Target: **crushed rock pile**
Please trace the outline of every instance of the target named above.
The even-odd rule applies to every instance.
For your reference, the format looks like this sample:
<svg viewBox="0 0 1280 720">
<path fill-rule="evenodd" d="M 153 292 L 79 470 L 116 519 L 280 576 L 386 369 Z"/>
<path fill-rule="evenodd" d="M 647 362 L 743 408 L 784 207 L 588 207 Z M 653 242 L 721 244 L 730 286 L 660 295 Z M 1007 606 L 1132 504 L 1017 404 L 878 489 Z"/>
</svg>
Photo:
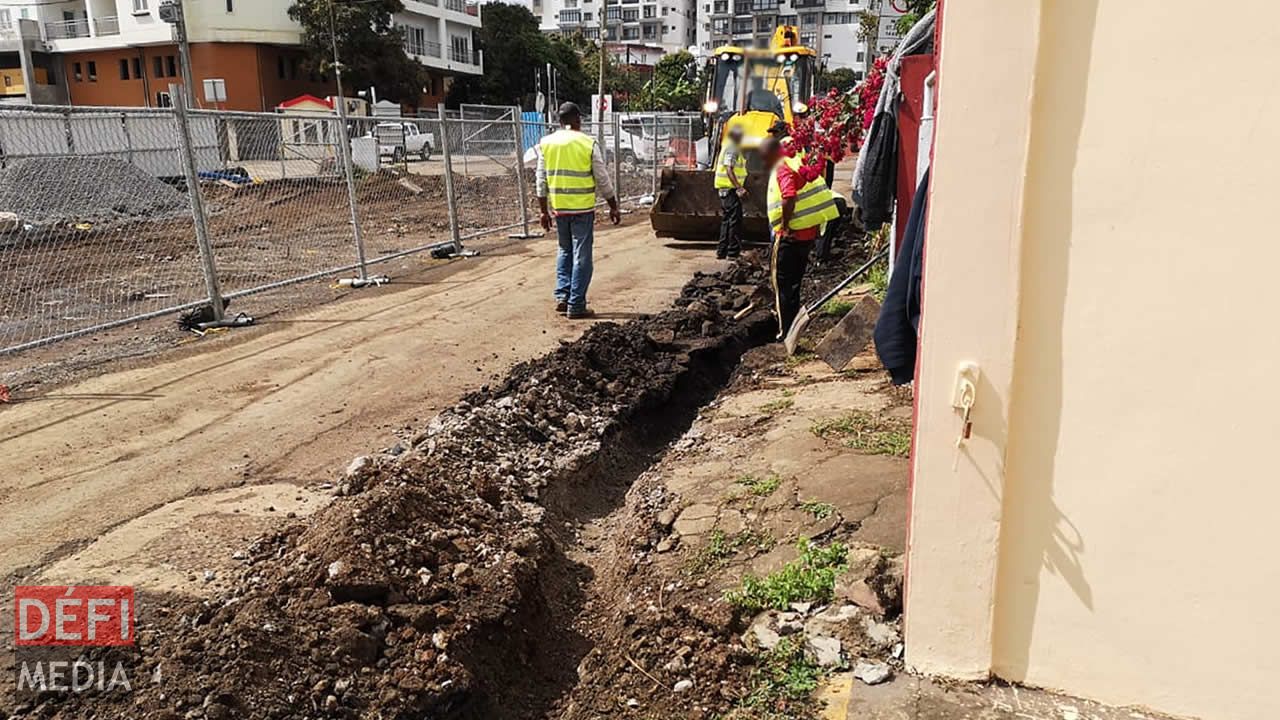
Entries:
<svg viewBox="0 0 1280 720">
<path fill-rule="evenodd" d="M 619 325 L 602 323 L 543 358 L 516 366 L 501 385 L 471 394 L 383 453 L 356 459 L 348 469 L 336 501 L 314 517 L 254 542 L 229 593 L 141 627 L 136 660 L 145 678 L 159 669 L 164 680 L 125 697 L 62 698 L 18 710 L 21 717 L 236 718 L 431 718 L 494 717 L 483 711 L 489 676 L 520 686 L 523 665 L 557 649 L 529 641 L 546 614 L 539 612 L 556 557 L 548 523 L 555 519 L 549 491 L 579 480 L 642 425 L 663 425 L 707 373 L 729 373 L 739 354 L 768 335 L 772 317 L 758 311 L 735 323 L 723 308 L 745 307 L 752 282 L 763 281 L 763 273 L 740 266 L 722 276 L 699 275 L 686 287 L 675 310 Z"/>
<path fill-rule="evenodd" d="M 167 217 L 190 210 L 187 197 L 173 187 L 157 179 L 136 165 L 111 157 L 48 157 L 21 160 L 0 171 L 0 212 L 14 213 L 20 221 L 37 225 L 72 222 L 98 223 L 131 218 L 156 218 Z"/>
</svg>

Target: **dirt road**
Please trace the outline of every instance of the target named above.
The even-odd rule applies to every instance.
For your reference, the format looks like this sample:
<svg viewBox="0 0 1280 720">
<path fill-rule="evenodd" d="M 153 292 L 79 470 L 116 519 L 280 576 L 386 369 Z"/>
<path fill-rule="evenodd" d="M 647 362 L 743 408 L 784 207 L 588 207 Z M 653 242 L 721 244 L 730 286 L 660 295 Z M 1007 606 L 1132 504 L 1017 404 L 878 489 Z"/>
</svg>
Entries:
<svg viewBox="0 0 1280 720">
<path fill-rule="evenodd" d="M 580 333 L 586 325 L 563 320 L 550 307 L 554 244 L 544 239 L 471 260 L 461 272 L 398 279 L 399 284 L 272 323 L 279 327 L 241 341 L 210 345 L 207 351 L 158 358 L 153 364 L 94 377 L 0 409 L 0 442 L 6 467 L 0 482 L 0 575 L 11 578 L 67 556 L 107 532 L 123 553 L 169 545 L 154 518 L 171 529 L 215 511 L 194 502 L 185 514 L 165 506 L 195 494 L 216 493 L 220 505 L 284 514 L 290 500 L 308 500 L 286 488 L 333 479 L 355 454 L 390 443 L 394 429 L 426 418 L 464 392 Z M 642 218 L 632 217 L 625 228 L 598 233 L 592 303 L 604 321 L 662 309 L 694 271 L 715 266 L 706 250 L 668 247 L 653 239 Z M 204 560 L 181 553 L 166 558 L 170 570 L 187 578 Z M 113 563 L 113 551 L 100 543 L 89 551 L 104 571 Z"/>
</svg>

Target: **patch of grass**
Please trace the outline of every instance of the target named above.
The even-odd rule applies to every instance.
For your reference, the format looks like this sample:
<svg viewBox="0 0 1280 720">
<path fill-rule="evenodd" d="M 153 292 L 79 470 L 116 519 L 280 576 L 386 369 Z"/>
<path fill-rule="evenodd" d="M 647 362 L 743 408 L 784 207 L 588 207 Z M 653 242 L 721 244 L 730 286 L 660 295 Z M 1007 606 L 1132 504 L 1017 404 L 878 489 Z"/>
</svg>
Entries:
<svg viewBox="0 0 1280 720">
<path fill-rule="evenodd" d="M 743 476 L 736 481 L 738 485 L 744 486 L 750 494 L 759 497 L 767 497 L 777 490 L 782 485 L 782 478 L 776 474 L 772 474 L 762 478 L 750 475 Z"/>
<path fill-rule="evenodd" d="M 785 359 L 784 364 L 786 368 L 791 369 L 810 361 L 816 358 L 816 353 L 802 347 L 798 347 L 796 352 Z"/>
<path fill-rule="evenodd" d="M 684 569 L 691 575 L 702 575 L 725 566 L 731 558 L 746 548 L 753 548 L 763 551 L 771 550 L 776 544 L 776 539 L 762 531 L 748 529 L 731 536 L 718 529 L 712 531 L 709 542 L 692 555 Z"/>
<path fill-rule="evenodd" d="M 824 548 L 817 546 L 802 538 L 798 544 L 800 557 L 764 578 L 746 577 L 739 589 L 727 592 L 725 599 L 736 608 L 752 613 L 767 609 L 785 610 L 792 602 L 827 602 L 831 600 L 837 576 L 845 569 L 847 550 L 842 543 L 836 542 Z"/>
<path fill-rule="evenodd" d="M 854 302 L 846 299 L 834 298 L 820 308 L 820 314 L 835 318 L 842 318 L 850 312 L 855 306 Z"/>
<path fill-rule="evenodd" d="M 878 302 L 883 303 L 887 293 L 889 278 L 888 267 L 887 263 L 874 266 L 868 271 L 867 278 L 868 282 L 872 285 L 872 293 Z"/>
<path fill-rule="evenodd" d="M 804 512 L 808 513 L 818 520 L 824 520 L 830 517 L 835 513 L 836 509 L 834 505 L 830 503 L 820 502 L 811 500 L 801 503 L 800 508 Z"/>
<path fill-rule="evenodd" d="M 824 671 L 806 654 L 802 638 L 794 637 L 783 638 L 773 649 L 758 655 L 756 666 L 751 675 L 749 692 L 739 703 L 740 707 L 751 710 L 751 717 L 758 720 L 797 720 L 815 717 L 817 705 L 812 696 L 824 676 Z"/>
<path fill-rule="evenodd" d="M 773 415 L 789 409 L 794 406 L 794 399 L 787 397 L 783 397 L 764 404 L 759 407 L 759 411 L 768 415 Z"/>
<path fill-rule="evenodd" d="M 873 454 L 891 455 L 904 458 L 909 457 L 911 446 L 911 435 L 909 422 L 865 411 L 855 410 L 842 416 L 819 421 L 814 424 L 811 429 L 814 434 L 823 438 L 843 438 L 846 445 L 857 450 Z"/>
</svg>

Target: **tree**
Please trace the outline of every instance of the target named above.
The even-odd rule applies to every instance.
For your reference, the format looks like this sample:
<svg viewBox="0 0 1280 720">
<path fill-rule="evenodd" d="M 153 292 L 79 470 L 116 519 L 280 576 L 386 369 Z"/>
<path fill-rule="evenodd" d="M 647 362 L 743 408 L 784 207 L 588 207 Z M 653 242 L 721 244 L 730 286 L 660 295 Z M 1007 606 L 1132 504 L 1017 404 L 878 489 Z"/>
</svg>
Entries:
<svg viewBox="0 0 1280 720">
<path fill-rule="evenodd" d="M 819 93 L 825 92 L 832 88 L 836 88 L 841 92 L 847 92 L 856 86 L 858 81 L 856 72 L 852 68 L 842 67 L 841 68 L 827 69 L 820 74 L 817 80 L 816 88 Z"/>
<path fill-rule="evenodd" d="M 938 0 L 905 0 L 909 11 L 897 20 L 897 28 L 900 33 L 904 35 L 926 14 L 936 6 Z"/>
<path fill-rule="evenodd" d="M 696 60 L 689 52 L 682 50 L 662 57 L 655 67 L 651 78 L 629 105 L 631 110 L 694 111 L 699 108 L 704 85 L 704 76 L 697 75 L 691 80 L 689 76 L 690 70 L 696 67 Z"/>
<path fill-rule="evenodd" d="M 402 0 L 296 0 L 288 11 L 290 17 L 303 27 L 302 44 L 307 54 L 307 67 L 323 76 L 333 72 L 333 42 L 336 34 L 337 53 L 342 66 L 344 92 L 354 94 L 355 90 L 375 86 L 382 97 L 416 104 L 421 97 L 427 77 L 425 68 L 405 53 L 402 33 L 392 25 L 392 15 L 404 8 Z"/>
<path fill-rule="evenodd" d="M 503 105 L 523 104 L 536 92 L 535 73 L 550 63 L 557 69 L 559 97 L 563 100 L 581 101 L 588 85 L 578 54 L 569 44 L 557 38 L 549 38 L 540 31 L 538 20 L 527 7 L 501 2 L 488 2 L 482 8 L 482 26 L 478 34 L 478 42 L 485 52 L 485 74 L 480 77 L 461 78 L 454 82 L 446 102 L 452 107 L 464 102 Z"/>
</svg>

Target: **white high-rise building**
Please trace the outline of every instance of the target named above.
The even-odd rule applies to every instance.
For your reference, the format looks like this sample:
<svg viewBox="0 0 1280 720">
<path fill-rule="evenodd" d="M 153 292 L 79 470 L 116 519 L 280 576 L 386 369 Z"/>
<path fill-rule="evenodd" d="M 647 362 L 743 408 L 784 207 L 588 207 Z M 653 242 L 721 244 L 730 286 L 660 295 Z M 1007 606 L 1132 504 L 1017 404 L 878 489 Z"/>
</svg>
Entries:
<svg viewBox="0 0 1280 720">
<path fill-rule="evenodd" d="M 815 49 L 828 68 L 850 68 L 861 75 L 870 61 L 868 43 L 859 39 L 860 14 L 874 5 L 879 5 L 872 11 L 881 15 L 881 28 L 891 27 L 895 19 L 903 14 L 901 3 L 890 0 L 874 3 L 869 0 L 698 0 L 697 45 L 707 52 L 723 44 L 750 47 L 767 47 L 774 31 L 780 25 L 799 26 L 802 43 Z"/>
<path fill-rule="evenodd" d="M 622 43 L 635 43 L 657 47 L 669 52 L 686 49 L 696 43 L 697 9 L 696 0 L 608 0 L 608 41 Z M 600 13 L 604 5 L 603 0 L 533 0 L 532 7 L 534 14 L 541 17 L 541 28 L 543 32 L 563 35 L 580 34 L 589 39 L 599 39 L 601 26 Z"/>
</svg>

